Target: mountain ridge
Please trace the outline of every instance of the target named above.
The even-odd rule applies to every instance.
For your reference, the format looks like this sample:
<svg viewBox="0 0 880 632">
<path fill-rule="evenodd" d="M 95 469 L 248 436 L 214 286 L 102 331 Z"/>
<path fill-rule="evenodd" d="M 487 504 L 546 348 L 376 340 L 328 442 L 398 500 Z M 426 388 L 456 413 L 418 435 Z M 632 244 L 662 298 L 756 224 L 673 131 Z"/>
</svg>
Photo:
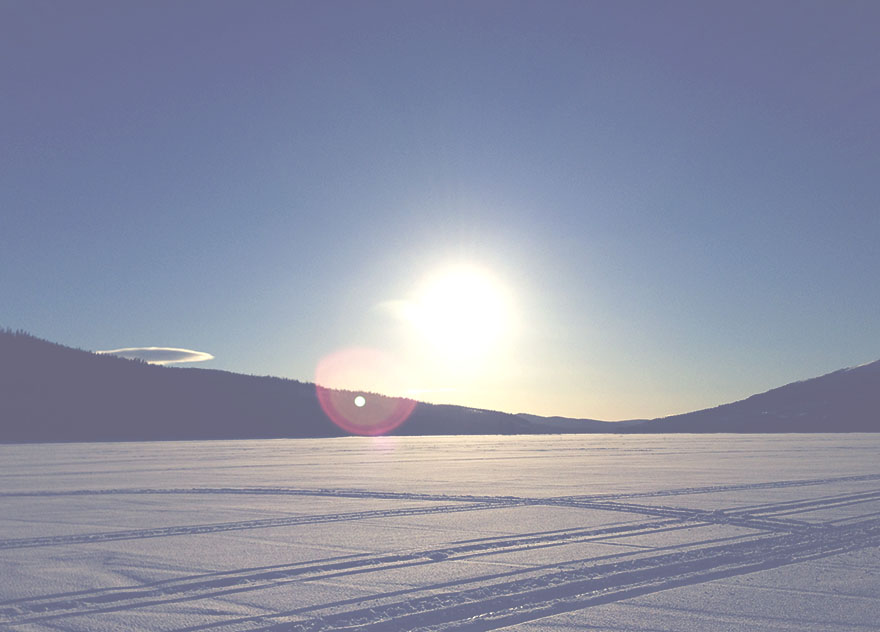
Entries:
<svg viewBox="0 0 880 632">
<path fill-rule="evenodd" d="M 0 330 L 0 442 L 96 441 L 334 437 L 349 434 L 331 422 L 320 407 L 314 384 L 279 377 L 247 375 L 206 368 L 160 366 L 68 347 L 18 331 Z M 607 421 L 506 413 L 460 406 L 418 403 L 409 418 L 390 435 L 725 432 L 880 432 L 880 360 L 789 384 L 737 401 L 706 409 L 649 420 Z"/>
<path fill-rule="evenodd" d="M 772 427 L 779 432 L 880 432 L 880 359 L 869 363 L 837 370 L 820 376 L 797 381 L 733 402 L 706 409 L 649 420 L 642 430 L 652 432 L 707 432 L 711 426 L 724 426 L 727 432 L 761 432 L 763 427 Z"/>
</svg>

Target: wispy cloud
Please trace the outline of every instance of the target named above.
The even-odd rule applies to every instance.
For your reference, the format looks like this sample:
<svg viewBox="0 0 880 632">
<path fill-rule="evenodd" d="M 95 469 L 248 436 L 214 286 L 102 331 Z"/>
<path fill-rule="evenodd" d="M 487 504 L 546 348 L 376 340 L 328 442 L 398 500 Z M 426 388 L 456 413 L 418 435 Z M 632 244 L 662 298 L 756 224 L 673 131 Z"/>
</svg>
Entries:
<svg viewBox="0 0 880 632">
<path fill-rule="evenodd" d="M 101 350 L 94 353 L 113 355 L 129 359 L 137 359 L 142 360 L 150 364 L 161 365 L 176 363 L 201 362 L 214 359 L 214 356 L 208 353 L 187 349 L 163 347 L 136 347 L 132 348 L 123 348 L 111 350 Z"/>
</svg>

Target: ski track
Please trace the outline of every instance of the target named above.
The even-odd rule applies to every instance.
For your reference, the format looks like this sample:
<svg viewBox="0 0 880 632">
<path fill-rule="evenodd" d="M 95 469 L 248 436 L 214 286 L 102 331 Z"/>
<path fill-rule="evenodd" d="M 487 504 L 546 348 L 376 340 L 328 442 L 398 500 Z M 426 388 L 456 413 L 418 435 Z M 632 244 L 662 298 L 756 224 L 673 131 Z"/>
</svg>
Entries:
<svg viewBox="0 0 880 632">
<path fill-rule="evenodd" d="M 390 517 L 471 511 L 508 506 L 513 506 L 519 503 L 475 503 L 424 507 L 362 511 L 316 515 L 303 515 L 255 520 L 160 527 L 143 529 L 125 530 L 27 538 L 17 538 L 0 540 L 0 550 L 9 549 L 96 543 L 112 541 L 214 533 L 220 532 L 279 527 Z"/>
<path fill-rule="evenodd" d="M 330 488 L 324 489 L 310 489 L 279 487 L 225 487 L 221 488 L 196 487 L 192 488 L 105 488 L 89 489 L 1 491 L 0 497 L 24 497 L 139 494 L 231 494 L 317 496 L 348 498 L 440 501 L 483 502 L 518 500 L 516 496 L 488 496 L 435 494 Z M 880 481 L 880 474 L 751 483 L 680 488 L 642 492 L 612 493 L 559 497 L 560 499 L 581 500 L 594 500 L 688 495 L 698 494 L 822 485 L 845 482 Z"/>
<path fill-rule="evenodd" d="M 139 586 L 90 590 L 0 602 L 0 626 L 53 621 L 74 616 L 111 612 L 220 597 L 227 594 L 368 573 L 588 542 L 626 544 L 626 538 L 711 525 L 729 525 L 752 530 L 744 534 L 656 547 L 628 547 L 622 552 L 540 566 L 508 567 L 501 572 L 306 607 L 270 615 L 248 617 L 192 627 L 188 631 L 226 629 L 272 632 L 320 632 L 338 630 L 489 630 L 672 588 L 750 573 L 880 545 L 880 513 L 873 511 L 857 516 L 811 523 L 785 517 L 796 514 L 880 502 L 880 489 L 712 510 L 638 504 L 622 500 L 746 490 L 769 489 L 880 480 L 880 474 L 873 475 L 661 490 L 651 492 L 536 498 L 505 496 L 463 496 L 354 490 L 271 488 L 119 489 L 5 493 L 0 496 L 46 496 L 124 494 L 273 494 L 412 501 L 443 501 L 446 505 L 295 516 L 235 522 L 0 540 L 0 549 L 78 545 L 121 540 L 203 534 L 229 531 L 530 506 L 553 506 L 642 515 L 645 520 L 592 527 L 517 534 L 460 541 L 436 548 L 389 554 L 356 554 L 309 562 L 193 575 Z"/>
<path fill-rule="evenodd" d="M 772 519 L 771 514 L 785 515 L 880 500 L 880 490 L 814 500 L 790 501 L 774 505 L 762 505 L 759 510 L 703 510 L 603 501 L 590 501 L 577 497 L 535 498 L 503 497 L 459 497 L 462 504 L 297 516 L 219 523 L 159 527 L 155 528 L 24 538 L 0 539 L 0 550 L 7 549 L 53 546 L 212 533 L 241 530 L 279 527 L 375 518 L 482 510 L 528 505 L 545 505 L 621 512 L 748 527 L 757 529 L 790 531 L 808 529 L 811 525 L 797 521 Z M 399 500 L 426 500 L 420 494 L 402 494 L 395 496 Z M 755 518 L 752 514 L 761 514 L 764 518 Z M 446 496 L 444 500 L 451 500 L 455 497 Z"/>
</svg>

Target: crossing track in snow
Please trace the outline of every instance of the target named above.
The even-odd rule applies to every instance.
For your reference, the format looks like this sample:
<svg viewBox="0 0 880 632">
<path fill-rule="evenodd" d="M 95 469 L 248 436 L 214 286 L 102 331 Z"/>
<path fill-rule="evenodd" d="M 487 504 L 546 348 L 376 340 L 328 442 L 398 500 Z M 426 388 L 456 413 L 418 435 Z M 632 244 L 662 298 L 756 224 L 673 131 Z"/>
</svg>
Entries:
<svg viewBox="0 0 880 632">
<path fill-rule="evenodd" d="M 283 527 L 312 524 L 360 520 L 367 519 L 470 511 L 516 505 L 513 501 L 506 503 L 463 503 L 450 505 L 357 511 L 312 515 L 302 515 L 253 520 L 149 528 L 27 538 L 15 538 L 0 540 L 0 550 L 7 549 L 74 545 L 115 541 L 177 536 L 188 536 L 231 531 Z"/>
<path fill-rule="evenodd" d="M 796 530 L 804 527 L 803 523 L 775 519 L 771 516 L 780 508 L 785 508 L 787 513 L 804 512 L 826 507 L 834 507 L 880 500 L 880 490 L 823 499 L 811 499 L 764 505 L 748 512 L 741 509 L 707 511 L 703 510 L 617 502 L 605 496 L 586 496 L 539 498 L 440 495 L 346 490 L 342 492 L 323 490 L 307 492 L 289 489 L 271 490 L 256 488 L 236 491 L 211 489 L 210 493 L 273 493 L 371 499 L 391 499 L 401 501 L 447 501 L 455 504 L 421 507 L 384 509 L 316 515 L 294 516 L 220 523 L 211 523 L 27 538 L 0 539 L 0 550 L 8 549 L 106 542 L 111 541 L 212 533 L 375 518 L 482 510 L 523 505 L 546 505 L 623 512 L 723 524 L 731 524 L 769 530 Z M 116 490 L 81 490 L 46 495 L 76 495 L 209 493 L 205 490 L 120 489 Z M 791 482 L 759 483 L 757 488 L 792 487 Z M 876 477 L 846 477 L 827 481 L 872 480 Z M 797 481 L 801 486 L 819 484 L 815 481 Z M 743 486 L 731 486 L 740 491 Z"/>
<path fill-rule="evenodd" d="M 629 561 L 594 564 L 588 563 L 576 568 L 547 572 L 537 576 L 449 592 L 435 592 L 427 596 L 357 609 L 304 621 L 292 621 L 256 628 L 269 632 L 320 632 L 342 630 L 490 630 L 561 613 L 644 594 L 778 567 L 846 552 L 880 545 L 880 520 L 874 519 L 837 529 L 817 529 L 813 532 L 789 534 L 704 546 L 693 546 L 681 551 L 652 555 Z"/>
<path fill-rule="evenodd" d="M 441 505 L 286 517 L 222 523 L 0 540 L 0 549 L 82 545 L 120 540 L 206 534 L 228 531 L 379 519 L 532 506 L 546 506 L 640 515 L 645 519 L 602 526 L 534 532 L 453 542 L 439 547 L 388 554 L 357 554 L 294 564 L 192 575 L 145 585 L 90 590 L 0 602 L 0 626 L 60 622 L 66 618 L 211 599 L 242 592 L 274 588 L 294 589 L 303 583 L 410 568 L 471 561 L 505 554 L 587 543 L 626 544 L 629 538 L 675 531 L 694 535 L 682 545 L 625 547 L 618 552 L 573 559 L 557 564 L 500 567 L 502 571 L 386 592 L 189 629 L 316 632 L 337 630 L 444 629 L 487 630 L 662 590 L 744 574 L 880 545 L 880 518 L 873 512 L 839 521 L 806 522 L 787 517 L 807 512 L 880 503 L 880 489 L 709 510 L 625 502 L 638 496 L 630 494 L 539 498 L 414 494 L 352 490 L 258 490 L 210 491 L 210 493 L 272 493 L 391 499 L 401 501 L 446 501 Z M 759 483 L 745 489 L 742 485 L 711 487 L 713 491 L 807 487 L 826 483 L 880 481 L 880 475 L 832 479 Z M 702 538 L 697 528 L 709 525 L 727 525 L 739 529 L 736 535 Z M 207 493 L 193 490 L 102 490 L 99 494 Z M 686 492 L 672 489 L 646 497 L 679 496 Z M 705 488 L 692 488 L 692 493 L 708 493 Z"/>
<path fill-rule="evenodd" d="M 148 494 L 153 495 L 185 494 L 210 495 L 223 494 L 316 496 L 342 498 L 441 501 L 486 502 L 515 500 L 517 496 L 497 496 L 401 492 L 358 489 L 268 487 L 203 487 L 181 488 L 148 488 L 144 487 L 53 490 L 34 490 L 0 491 L 0 498 L 7 497 L 101 496 L 108 495 Z M 559 501 L 614 500 L 621 499 L 686 495 L 813 486 L 840 483 L 880 481 L 880 474 L 775 481 L 653 490 L 642 492 L 611 493 L 558 497 Z"/>
</svg>

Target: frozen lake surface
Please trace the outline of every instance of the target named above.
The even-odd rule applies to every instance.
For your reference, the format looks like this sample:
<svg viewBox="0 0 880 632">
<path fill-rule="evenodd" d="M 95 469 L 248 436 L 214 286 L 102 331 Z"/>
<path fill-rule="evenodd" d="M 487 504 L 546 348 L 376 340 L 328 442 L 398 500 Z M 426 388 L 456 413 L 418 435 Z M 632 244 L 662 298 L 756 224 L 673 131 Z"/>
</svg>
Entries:
<svg viewBox="0 0 880 632">
<path fill-rule="evenodd" d="M 880 435 L 600 435 L 477 437 L 396 437 L 299 440 L 19 445 L 0 445 L 0 630 L 17 632 L 398 630 L 587 630 L 657 632 L 766 631 L 877 631 L 880 617 Z"/>
</svg>

